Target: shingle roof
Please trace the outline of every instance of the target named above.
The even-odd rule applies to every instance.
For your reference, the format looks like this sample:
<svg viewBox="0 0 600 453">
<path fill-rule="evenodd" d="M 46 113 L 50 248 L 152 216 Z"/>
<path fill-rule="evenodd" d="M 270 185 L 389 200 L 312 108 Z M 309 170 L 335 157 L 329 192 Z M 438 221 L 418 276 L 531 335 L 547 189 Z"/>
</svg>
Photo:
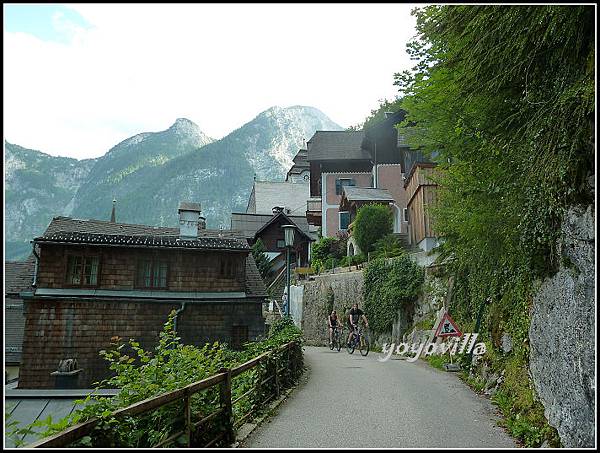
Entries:
<svg viewBox="0 0 600 453">
<path fill-rule="evenodd" d="M 266 287 L 258 269 L 252 254 L 250 253 L 246 260 L 246 292 L 248 296 L 259 297 L 267 297 L 267 292 Z"/>
<path fill-rule="evenodd" d="M 24 333 L 25 319 L 23 313 L 23 303 L 18 294 L 31 288 L 34 268 L 34 259 L 32 254 L 25 262 L 5 262 L 5 295 L 6 295 L 4 307 L 5 339 L 5 363 L 20 363 L 21 359 L 23 337 Z"/>
<path fill-rule="evenodd" d="M 9 261 L 5 262 L 5 283 L 4 291 L 6 295 L 13 294 L 15 295 L 30 288 L 32 283 L 33 274 L 35 263 L 33 255 L 31 255 L 26 261 L 20 262 L 13 262 Z"/>
<path fill-rule="evenodd" d="M 254 238 L 255 234 L 273 218 L 275 214 L 260 214 L 238 213 L 232 213 L 231 218 L 231 229 L 237 231 L 242 235 L 248 239 Z M 286 216 L 304 233 L 309 235 L 310 231 L 310 227 L 305 216 Z"/>
<path fill-rule="evenodd" d="M 113 223 L 107 221 L 75 219 L 64 217 L 55 217 L 39 241 L 51 242 L 82 243 L 105 245 L 110 245 L 166 247 L 182 247 L 198 249 L 213 249 L 246 251 L 250 249 L 246 239 L 240 232 L 228 230 L 199 230 L 198 238 L 193 240 L 180 240 L 179 235 L 179 229 L 167 227 L 155 227 L 144 225 Z M 246 260 L 246 292 L 249 297 L 263 297 L 267 295 L 265 286 L 251 253 L 248 253 Z"/>
<path fill-rule="evenodd" d="M 199 237 L 196 239 L 184 239 L 174 236 L 162 236 L 156 235 L 152 236 L 142 235 L 114 235 L 58 231 L 35 239 L 39 243 L 71 243 L 105 245 L 119 245 L 131 247 L 148 247 L 152 248 L 165 247 L 185 248 L 218 250 L 222 249 L 227 250 L 248 250 L 249 247 L 246 241 L 241 239 L 228 237 L 219 238 L 217 237 Z"/>
<path fill-rule="evenodd" d="M 4 308 L 5 340 L 5 363 L 20 363 L 21 359 L 23 338 L 24 336 L 25 318 L 23 312 L 23 304 L 22 300 L 6 298 Z"/>
<path fill-rule="evenodd" d="M 243 237 L 230 231 L 204 230 L 199 230 L 197 239 L 179 239 L 179 229 L 167 227 L 156 227 L 144 225 L 114 223 L 106 221 L 75 219 L 64 217 L 55 217 L 42 236 L 34 239 L 38 242 L 49 242 L 82 243 L 104 245 L 119 245 L 137 247 L 143 246 L 150 247 L 170 247 L 212 249 L 243 250 L 249 249 L 247 243 Z"/>
<path fill-rule="evenodd" d="M 364 131 L 317 131 L 308 142 L 308 161 L 325 160 L 370 160 L 371 156 L 367 151 L 361 148 L 364 135 Z"/>
<path fill-rule="evenodd" d="M 271 216 L 273 207 L 285 207 L 290 209 L 290 215 L 305 214 L 306 208 L 306 202 L 310 196 L 310 184 L 302 182 L 297 183 L 285 182 L 270 182 L 256 181 L 254 184 L 255 210 L 252 214 L 267 214 Z"/>
<path fill-rule="evenodd" d="M 388 190 L 384 189 L 372 188 L 363 188 L 351 186 L 344 186 L 343 188 L 345 197 L 350 201 L 389 201 L 393 203 L 394 199 Z"/>
</svg>

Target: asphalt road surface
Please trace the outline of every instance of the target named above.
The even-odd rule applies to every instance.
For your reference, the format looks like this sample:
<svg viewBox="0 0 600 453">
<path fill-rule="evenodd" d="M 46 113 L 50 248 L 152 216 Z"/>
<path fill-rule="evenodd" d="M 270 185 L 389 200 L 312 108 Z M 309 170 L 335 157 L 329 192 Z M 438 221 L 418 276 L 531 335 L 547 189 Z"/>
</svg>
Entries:
<svg viewBox="0 0 600 453">
<path fill-rule="evenodd" d="M 261 425 L 242 443 L 242 447 L 259 448 L 299 447 L 304 448 L 370 447 L 391 448 L 418 447 L 516 447 L 515 442 L 497 424 L 499 417 L 495 408 L 488 400 L 476 394 L 454 374 L 438 370 L 421 361 L 410 363 L 405 360 L 393 359 L 383 362 L 376 360 L 383 354 L 370 352 L 365 358 L 357 351 L 351 356 L 343 349 L 339 352 L 317 347 L 305 347 L 305 362 L 310 368 L 304 381 L 277 410 L 275 415 Z"/>
</svg>

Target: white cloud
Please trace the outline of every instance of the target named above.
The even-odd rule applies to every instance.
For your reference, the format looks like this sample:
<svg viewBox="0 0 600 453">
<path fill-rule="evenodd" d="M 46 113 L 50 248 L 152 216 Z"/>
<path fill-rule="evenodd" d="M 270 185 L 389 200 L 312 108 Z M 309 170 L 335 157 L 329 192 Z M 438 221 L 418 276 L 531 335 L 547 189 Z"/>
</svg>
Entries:
<svg viewBox="0 0 600 453">
<path fill-rule="evenodd" d="M 344 127 L 359 123 L 376 107 L 378 99 L 394 97 L 393 74 L 411 66 L 404 46 L 414 33 L 414 19 L 410 14 L 411 6 L 386 4 L 366 5 L 355 4 L 341 5 L 110 5 L 72 5 L 93 27 L 87 30 L 57 18 L 58 24 L 74 37 L 69 45 L 42 41 L 22 33 L 4 33 L 4 88 L 5 138 L 11 142 L 50 153 L 82 158 L 99 156 L 123 139 L 140 132 L 166 129 L 178 117 L 186 117 L 196 122 L 208 135 L 220 138 L 271 106 L 310 105 L 318 108 Z"/>
</svg>

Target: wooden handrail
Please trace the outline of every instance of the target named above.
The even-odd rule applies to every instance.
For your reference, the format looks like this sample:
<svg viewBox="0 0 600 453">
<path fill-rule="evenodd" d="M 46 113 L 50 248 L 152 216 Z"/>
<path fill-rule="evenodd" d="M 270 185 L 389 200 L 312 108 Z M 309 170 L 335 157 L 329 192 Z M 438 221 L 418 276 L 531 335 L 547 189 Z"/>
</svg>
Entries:
<svg viewBox="0 0 600 453">
<path fill-rule="evenodd" d="M 202 424 L 220 413 L 231 411 L 231 406 L 241 398 L 233 402 L 231 400 L 231 379 L 256 366 L 262 361 L 290 348 L 297 342 L 293 341 L 272 350 L 264 353 L 231 370 L 222 370 L 217 374 L 179 389 L 148 398 L 116 411 L 111 415 L 114 417 L 138 415 L 150 411 L 179 400 L 184 400 L 189 411 L 189 398 L 194 394 L 217 385 L 226 386 L 221 389 L 221 395 L 222 403 L 226 405 L 198 423 L 192 423 L 188 420 L 188 424 L 196 426 Z M 26 448 L 53 447 L 64 447 L 91 433 L 101 420 L 97 418 L 93 418 L 84 422 L 72 426 L 58 433 L 27 445 Z M 267 382 L 273 378 L 278 379 L 276 370 L 275 374 L 261 383 Z M 164 445 L 173 435 L 163 441 L 159 445 Z M 210 442 L 211 446 L 219 438 Z M 246 392 L 243 396 L 247 396 L 250 392 Z"/>
</svg>

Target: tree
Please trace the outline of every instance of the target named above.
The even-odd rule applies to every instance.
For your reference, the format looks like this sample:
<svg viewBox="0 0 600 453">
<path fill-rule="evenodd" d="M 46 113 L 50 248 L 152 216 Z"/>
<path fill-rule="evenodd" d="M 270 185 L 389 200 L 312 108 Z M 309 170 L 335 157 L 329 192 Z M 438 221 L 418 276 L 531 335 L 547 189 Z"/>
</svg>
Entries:
<svg viewBox="0 0 600 453">
<path fill-rule="evenodd" d="M 265 253 L 266 251 L 263 243 L 261 239 L 258 239 L 255 244 L 251 248 L 253 256 L 262 278 L 265 280 L 269 273 L 271 267 L 268 259 Z"/>
<path fill-rule="evenodd" d="M 353 235 L 360 249 L 365 253 L 373 251 L 376 242 L 393 231 L 393 220 L 392 213 L 389 207 L 385 205 L 376 204 L 364 205 L 359 209 L 354 224 Z"/>
</svg>

